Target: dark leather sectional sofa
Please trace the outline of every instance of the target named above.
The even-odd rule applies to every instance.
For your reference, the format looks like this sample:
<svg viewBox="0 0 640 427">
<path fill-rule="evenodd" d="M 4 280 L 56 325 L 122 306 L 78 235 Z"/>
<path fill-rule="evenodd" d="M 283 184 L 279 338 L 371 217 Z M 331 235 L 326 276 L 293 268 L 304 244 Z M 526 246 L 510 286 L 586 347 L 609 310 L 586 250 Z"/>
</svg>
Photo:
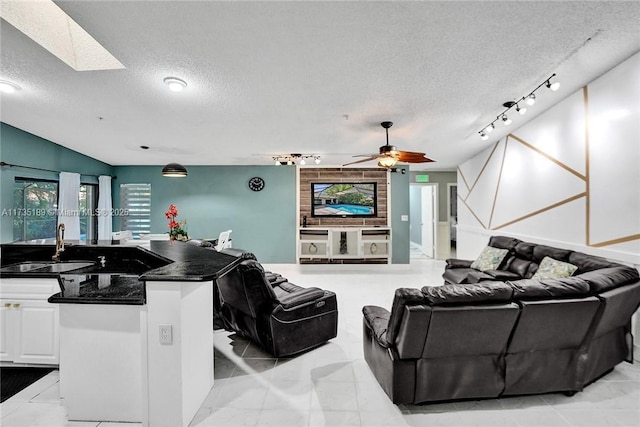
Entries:
<svg viewBox="0 0 640 427">
<path fill-rule="evenodd" d="M 530 243 L 502 236 L 492 237 L 489 243 L 509 250 L 498 270 L 481 272 L 470 269 L 471 261 L 447 260 L 444 286 L 426 286 L 421 289 L 400 288 L 396 290 L 391 311 L 375 306 L 363 307 L 364 351 L 365 359 L 381 386 L 394 403 L 416 403 L 559 392 L 573 394 L 611 370 L 622 361 L 633 362 L 633 339 L 631 332 L 631 317 L 640 304 L 640 278 L 637 269 L 586 254 Z M 539 263 L 546 256 L 573 264 L 578 268 L 570 278 L 532 280 Z"/>
</svg>

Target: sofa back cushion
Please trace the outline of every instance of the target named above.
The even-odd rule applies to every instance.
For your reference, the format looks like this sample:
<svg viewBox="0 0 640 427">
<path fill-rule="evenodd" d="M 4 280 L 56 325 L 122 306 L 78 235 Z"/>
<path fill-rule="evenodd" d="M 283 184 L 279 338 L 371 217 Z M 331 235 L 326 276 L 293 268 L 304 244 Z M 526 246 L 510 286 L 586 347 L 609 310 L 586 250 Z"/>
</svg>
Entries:
<svg viewBox="0 0 640 427">
<path fill-rule="evenodd" d="M 579 277 L 586 281 L 589 285 L 591 294 L 599 293 L 640 280 L 638 271 L 634 268 L 623 265 L 618 265 L 620 266 L 604 268 L 587 272 L 580 275 Z"/>
<path fill-rule="evenodd" d="M 516 245 L 521 242 L 519 239 L 503 236 L 492 236 L 489 241 L 488 246 L 497 248 L 506 249 L 510 251 L 513 251 Z"/>
<path fill-rule="evenodd" d="M 512 287 L 506 283 L 495 281 L 485 281 L 483 282 L 468 284 L 449 284 L 438 286 L 426 286 L 422 288 L 422 293 L 428 304 L 433 305 L 467 304 L 472 303 L 489 302 L 493 303 L 510 301 L 512 296 Z"/>
<path fill-rule="evenodd" d="M 535 245 L 533 248 L 533 257 L 532 261 L 538 264 L 540 264 L 545 257 L 548 257 L 558 261 L 567 262 L 572 251 L 564 249 L 561 249 L 543 245 Z"/>
<path fill-rule="evenodd" d="M 411 288 L 398 288 L 395 292 L 388 324 L 387 333 L 387 340 L 390 345 L 394 345 L 405 313 L 405 307 L 424 303 L 425 299 L 422 293 L 419 289 Z"/>
<path fill-rule="evenodd" d="M 507 282 L 513 289 L 513 300 L 538 300 L 543 299 L 577 297 L 589 294 L 590 290 L 589 284 L 580 277 L 565 277 L 567 278 L 539 280 L 527 279 Z"/>
<path fill-rule="evenodd" d="M 533 250 L 536 245 L 528 242 L 519 242 L 513 249 L 513 255 L 506 263 L 504 268 L 508 271 L 515 273 L 524 278 L 529 278 L 533 275 L 537 268 L 537 263 L 533 263 Z"/>
<path fill-rule="evenodd" d="M 622 265 L 617 263 L 609 261 L 607 259 L 600 257 L 586 254 L 579 252 L 572 252 L 569 256 L 569 263 L 577 266 L 578 268 L 574 275 L 578 275 L 586 272 L 604 268 L 619 266 Z"/>
</svg>

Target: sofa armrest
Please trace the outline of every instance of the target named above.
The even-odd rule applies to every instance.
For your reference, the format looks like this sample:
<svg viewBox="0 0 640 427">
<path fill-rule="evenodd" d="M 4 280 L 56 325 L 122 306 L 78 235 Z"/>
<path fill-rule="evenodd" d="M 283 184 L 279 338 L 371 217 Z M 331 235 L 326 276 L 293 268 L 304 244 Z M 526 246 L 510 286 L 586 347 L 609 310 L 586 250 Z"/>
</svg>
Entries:
<svg viewBox="0 0 640 427">
<path fill-rule="evenodd" d="M 514 272 L 503 270 L 486 270 L 482 272 L 490 276 L 495 280 L 501 281 L 512 280 L 516 280 L 523 279 L 523 277 Z"/>
<path fill-rule="evenodd" d="M 386 336 L 390 315 L 389 311 L 381 307 L 375 306 L 366 306 L 362 309 L 365 322 L 376 338 L 376 341 L 385 348 L 388 348 L 389 346 Z"/>
<path fill-rule="evenodd" d="M 454 268 L 470 268 L 470 267 L 473 262 L 474 261 L 469 260 L 465 260 L 449 258 L 450 259 L 446 259 L 446 264 L 445 268 L 447 269 Z"/>
<path fill-rule="evenodd" d="M 304 304 L 321 298 L 325 296 L 325 291 L 321 289 L 314 287 L 306 288 L 301 290 L 278 298 L 278 302 L 281 304 L 284 309 L 290 309 Z"/>
</svg>

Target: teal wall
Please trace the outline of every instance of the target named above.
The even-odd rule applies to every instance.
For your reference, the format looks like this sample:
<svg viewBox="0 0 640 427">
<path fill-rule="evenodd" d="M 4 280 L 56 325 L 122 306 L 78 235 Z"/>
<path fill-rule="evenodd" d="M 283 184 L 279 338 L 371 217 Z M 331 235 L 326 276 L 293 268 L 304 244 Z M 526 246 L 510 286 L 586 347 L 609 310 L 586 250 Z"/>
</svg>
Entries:
<svg viewBox="0 0 640 427">
<path fill-rule="evenodd" d="M 127 183 L 150 183 L 152 196 L 151 233 L 164 233 L 168 231 L 167 221 L 164 214 L 171 202 L 177 206 L 179 213 L 177 220 L 187 221 L 187 230 L 191 238 L 216 238 L 221 231 L 231 229 L 232 247 L 245 249 L 254 253 L 261 263 L 296 263 L 296 171 L 294 167 L 254 166 L 187 166 L 188 174 L 187 178 L 166 178 L 161 175 L 162 166 L 117 166 L 113 169 L 117 178 L 113 183 L 113 207 L 120 207 L 119 185 Z M 254 176 L 261 176 L 266 182 L 265 189 L 257 193 L 249 189 L 247 183 Z M 114 218 L 114 230 L 120 230 L 118 218 Z"/>
<path fill-rule="evenodd" d="M 119 186 L 124 183 L 150 183 L 152 190 L 152 233 L 166 233 L 168 229 L 164 214 L 170 203 L 176 204 L 179 210 L 178 220 L 186 220 L 189 234 L 191 238 L 216 238 L 221 231 L 232 229 L 233 247 L 251 250 L 263 263 L 296 263 L 296 168 L 265 166 L 187 166 L 190 175 L 185 178 L 166 178 L 161 175 L 161 166 L 112 166 L 0 122 L 0 157 L 3 162 L 46 169 L 67 171 L 93 175 L 112 175 L 118 177 L 112 181 L 114 209 L 119 207 Z M 409 222 L 401 221 L 401 215 L 409 215 L 409 174 L 391 173 L 391 223 L 393 236 L 392 263 L 409 263 Z M 0 210 L 13 208 L 13 185 L 15 176 L 58 180 L 58 173 L 19 168 L 2 167 L 0 173 Z M 9 215 L 1 218 L 0 242 L 13 241 L 12 219 Z M 252 192 L 246 183 L 255 175 L 265 179 L 266 185 L 262 192 Z M 97 183 L 96 176 L 82 176 L 82 182 Z M 114 230 L 120 230 L 119 219 L 114 217 Z"/>
<path fill-rule="evenodd" d="M 6 124 L 0 122 L 0 160 L 7 163 L 52 170 L 94 175 L 113 175 L 113 168 L 107 164 Z M 47 179 L 52 180 L 58 180 L 59 174 L 55 172 L 40 171 L 26 168 L 8 167 L 1 167 L 0 172 L 0 211 L 13 208 L 13 189 L 15 177 Z M 13 241 L 13 221 L 11 216 L 3 215 L 0 219 L 0 242 L 4 243 Z M 83 183 L 97 183 L 97 177 L 84 175 L 80 177 Z"/>
<path fill-rule="evenodd" d="M 392 263 L 397 264 L 408 264 L 410 261 L 410 222 L 401 220 L 403 214 L 409 217 L 410 213 L 409 192 L 409 173 L 402 174 L 399 170 L 406 169 L 408 173 L 408 168 L 398 168 L 398 172 L 390 173 L 391 181 L 390 187 L 391 199 L 391 205 L 390 209 L 391 219 L 390 223 L 392 228 Z"/>
</svg>

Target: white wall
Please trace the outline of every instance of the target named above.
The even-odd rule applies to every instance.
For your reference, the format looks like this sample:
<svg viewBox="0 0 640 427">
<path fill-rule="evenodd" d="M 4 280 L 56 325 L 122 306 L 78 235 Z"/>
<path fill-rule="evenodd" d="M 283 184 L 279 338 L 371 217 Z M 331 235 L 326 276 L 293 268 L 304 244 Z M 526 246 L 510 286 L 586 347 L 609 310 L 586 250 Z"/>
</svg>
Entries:
<svg viewBox="0 0 640 427">
<path fill-rule="evenodd" d="M 507 235 L 528 241 L 576 250 L 601 256 L 640 267 L 640 54 L 636 54 L 525 125 L 517 129 L 490 148 L 461 164 L 458 169 L 458 232 L 457 258 L 475 259 L 492 235 Z M 640 316 L 637 312 L 632 322 L 635 335 L 640 334 Z"/>
<path fill-rule="evenodd" d="M 489 235 L 508 235 L 529 241 L 577 250 L 640 266 L 640 53 L 616 67 L 499 141 L 493 146 L 460 165 L 458 169 L 458 258 L 474 259 L 487 242 Z"/>
</svg>

